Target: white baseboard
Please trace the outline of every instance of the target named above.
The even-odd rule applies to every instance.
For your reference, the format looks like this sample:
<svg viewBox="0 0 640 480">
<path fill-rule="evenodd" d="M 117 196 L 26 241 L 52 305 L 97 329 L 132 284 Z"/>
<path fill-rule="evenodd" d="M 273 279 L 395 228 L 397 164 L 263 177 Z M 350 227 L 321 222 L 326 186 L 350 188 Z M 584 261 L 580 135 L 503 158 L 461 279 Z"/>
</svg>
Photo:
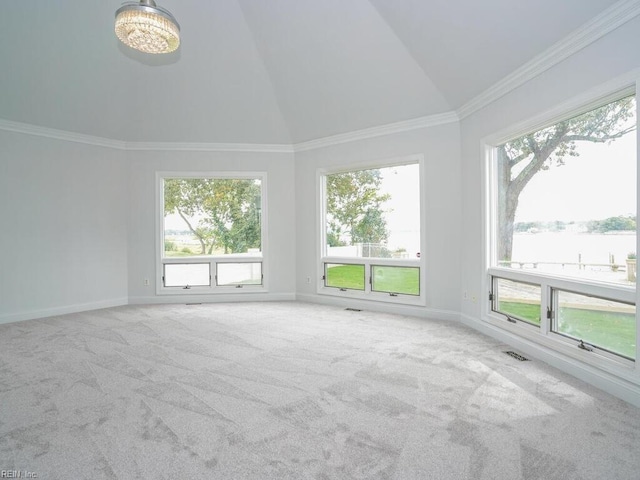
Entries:
<svg viewBox="0 0 640 480">
<path fill-rule="evenodd" d="M 135 305 L 148 304 L 166 304 L 189 303 L 215 303 L 238 302 L 275 301 L 295 301 L 296 297 L 295 293 L 244 293 L 242 294 L 227 294 L 205 295 L 200 294 L 196 295 L 169 295 L 137 296 L 129 297 L 129 304 Z"/>
<path fill-rule="evenodd" d="M 33 310 L 17 313 L 4 314 L 0 315 L 0 324 L 10 323 L 47 317 L 100 309 L 127 305 L 130 300 L 126 297 L 122 297 L 114 299 L 62 306 L 48 308 L 37 310 Z"/>
<path fill-rule="evenodd" d="M 619 398 L 635 406 L 640 408 L 640 385 L 631 382 L 615 375 L 574 359 L 554 350 L 504 330 L 465 314 L 460 314 L 461 323 L 477 331 L 513 347 L 532 357 L 542 361 L 560 370 Z"/>
<path fill-rule="evenodd" d="M 297 294 L 295 299 L 302 302 L 313 303 L 336 306 L 347 308 L 357 308 L 363 310 L 367 310 L 401 315 L 405 315 L 438 320 L 459 321 L 459 313 L 453 311 L 434 309 L 422 306 L 415 306 L 355 299 L 313 294 Z"/>
</svg>

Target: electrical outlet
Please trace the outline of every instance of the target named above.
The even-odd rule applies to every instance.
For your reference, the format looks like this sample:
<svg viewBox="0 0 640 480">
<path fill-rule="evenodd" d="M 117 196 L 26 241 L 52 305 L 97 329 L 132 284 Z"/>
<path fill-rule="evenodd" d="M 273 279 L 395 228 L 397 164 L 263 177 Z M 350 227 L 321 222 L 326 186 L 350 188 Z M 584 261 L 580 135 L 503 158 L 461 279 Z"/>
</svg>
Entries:
<svg viewBox="0 0 640 480">
<path fill-rule="evenodd" d="M 463 298 L 464 300 L 468 300 L 469 298 L 468 292 L 465 290 L 463 293 Z"/>
<path fill-rule="evenodd" d="M 150 282 L 148 278 L 144 278 L 143 281 L 143 285 L 145 286 L 149 286 L 150 284 Z"/>
<path fill-rule="evenodd" d="M 308 276 L 306 278 L 306 283 L 309 284 L 311 283 L 311 278 L 312 277 Z"/>
</svg>

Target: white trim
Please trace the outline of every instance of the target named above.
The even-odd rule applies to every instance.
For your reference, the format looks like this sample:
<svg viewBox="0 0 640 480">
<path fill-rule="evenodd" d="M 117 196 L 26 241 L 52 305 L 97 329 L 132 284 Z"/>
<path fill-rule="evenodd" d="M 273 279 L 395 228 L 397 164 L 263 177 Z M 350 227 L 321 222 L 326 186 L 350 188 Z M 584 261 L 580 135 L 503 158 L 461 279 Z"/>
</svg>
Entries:
<svg viewBox="0 0 640 480">
<path fill-rule="evenodd" d="M 296 301 L 296 293 L 246 293 L 242 295 L 224 294 L 194 295 L 183 295 L 178 298 L 170 295 L 154 296 L 133 296 L 129 297 L 129 305 L 154 304 L 174 304 L 197 303 L 217 303 L 234 302 L 232 303 L 247 302 L 278 301 Z"/>
<path fill-rule="evenodd" d="M 44 127 L 23 123 L 0 119 L 0 130 L 13 132 L 71 142 L 86 144 L 95 146 L 106 147 L 121 150 L 125 150 L 126 146 L 125 142 L 67 131 Z"/>
<path fill-rule="evenodd" d="M 459 121 L 457 114 L 452 111 L 443 113 L 426 116 L 404 121 L 387 124 L 350 132 L 294 144 L 294 151 L 299 152 L 318 149 L 360 140 L 368 139 L 381 136 L 394 134 L 451 123 Z"/>
<path fill-rule="evenodd" d="M 466 314 L 460 314 L 461 323 L 479 332 L 520 350 L 524 353 L 540 360 L 564 372 L 588 383 L 602 390 L 626 401 L 640 408 L 640 385 L 622 378 L 616 375 L 570 357 L 518 335 L 509 332 L 503 329 L 478 320 Z"/>
<path fill-rule="evenodd" d="M 488 146 L 493 147 L 511 140 L 515 137 L 547 127 L 551 125 L 586 112 L 619 99 L 626 95 L 632 95 L 635 91 L 635 84 L 640 82 L 640 67 L 612 79 L 587 91 L 534 116 L 510 125 L 504 129 L 481 139 L 481 146 Z"/>
<path fill-rule="evenodd" d="M 0 324 L 4 324 L 27 320 L 31 320 L 48 317 L 82 312 L 106 308 L 124 306 L 129 304 L 129 299 L 126 297 L 100 301 L 54 307 L 11 314 L 0 315 Z"/>
<path fill-rule="evenodd" d="M 285 144 L 255 144 L 233 143 L 197 143 L 175 142 L 126 142 L 126 150 L 131 151 L 186 151 L 209 152 L 235 152 L 258 153 L 294 153 L 294 146 Z"/>
<path fill-rule="evenodd" d="M 459 118 L 463 119 L 481 109 L 544 72 L 607 34 L 640 14 L 640 0 L 621 0 L 610 7 L 561 40 L 490 87 L 482 93 L 466 103 L 456 111 Z"/>
<path fill-rule="evenodd" d="M 186 142 L 127 142 L 32 125 L 0 119 L 0 130 L 4 130 L 74 142 L 107 147 L 128 151 L 175 151 L 220 152 L 271 153 L 293 153 L 312 150 L 381 136 L 394 134 L 451 123 L 460 121 L 456 112 L 450 111 L 409 120 L 382 125 L 294 144 L 262 144 L 240 143 L 208 143 Z"/>
<path fill-rule="evenodd" d="M 301 294 L 299 292 L 296 296 L 296 301 L 349 308 L 357 308 L 366 312 L 366 310 L 400 315 L 404 315 L 435 320 L 458 322 L 460 314 L 456 311 L 435 309 L 422 306 L 418 306 L 402 304 L 395 304 L 376 301 L 372 299 L 366 300 L 314 294 Z"/>
</svg>

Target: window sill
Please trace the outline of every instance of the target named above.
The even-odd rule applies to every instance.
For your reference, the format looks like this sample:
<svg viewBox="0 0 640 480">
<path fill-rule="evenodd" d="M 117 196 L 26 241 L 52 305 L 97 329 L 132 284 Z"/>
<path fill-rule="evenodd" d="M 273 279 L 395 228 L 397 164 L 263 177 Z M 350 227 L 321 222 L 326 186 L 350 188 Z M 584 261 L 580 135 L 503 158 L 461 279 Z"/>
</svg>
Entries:
<svg viewBox="0 0 640 480">
<path fill-rule="evenodd" d="M 388 303 L 415 306 L 426 306 L 426 300 L 421 296 L 401 294 L 392 295 L 387 293 L 351 290 L 347 289 L 343 291 L 338 288 L 330 287 L 319 287 L 317 294 L 345 298 L 351 298 L 353 299 Z"/>
<path fill-rule="evenodd" d="M 186 295 L 239 295 L 253 293 L 267 293 L 268 289 L 262 285 L 245 285 L 241 287 L 232 286 L 204 287 L 192 287 L 188 289 L 180 287 L 163 287 L 157 290 L 155 294 L 159 295 L 177 296 Z"/>
</svg>

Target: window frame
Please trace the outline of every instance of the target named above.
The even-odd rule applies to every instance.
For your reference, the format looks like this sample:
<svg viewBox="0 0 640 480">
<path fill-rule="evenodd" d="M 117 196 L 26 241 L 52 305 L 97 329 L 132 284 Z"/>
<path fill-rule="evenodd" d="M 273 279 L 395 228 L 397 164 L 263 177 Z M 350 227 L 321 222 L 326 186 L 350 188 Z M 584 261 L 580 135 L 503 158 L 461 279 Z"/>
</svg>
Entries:
<svg viewBox="0 0 640 480">
<path fill-rule="evenodd" d="M 321 168 L 317 169 L 317 210 L 318 214 L 317 229 L 317 239 L 319 237 L 317 269 L 317 294 L 326 295 L 362 300 L 369 300 L 407 305 L 426 306 L 426 222 L 424 218 L 426 200 L 425 173 L 425 160 L 423 154 L 414 154 L 401 157 L 363 163 L 356 163 L 346 166 Z M 326 176 L 336 174 L 364 170 L 379 169 L 406 165 L 417 164 L 419 169 L 419 185 L 420 253 L 420 257 L 413 259 L 394 259 L 370 257 L 330 256 L 326 253 Z M 372 266 L 391 266 L 419 268 L 419 295 L 372 291 Z M 364 290 L 338 288 L 326 285 L 325 270 L 325 264 L 355 264 L 364 266 L 365 276 Z"/>
<path fill-rule="evenodd" d="M 482 178 L 483 216 L 483 271 L 482 288 L 488 295 L 481 295 L 481 320 L 491 325 L 570 358 L 605 371 L 640 385 L 640 313 L 636 307 L 636 356 L 635 360 L 610 352 L 604 348 L 595 348 L 592 352 L 577 348 L 580 342 L 575 339 L 554 331 L 551 324 L 554 320 L 546 315 L 547 308 L 554 309 L 554 291 L 566 291 L 615 301 L 637 306 L 640 295 L 638 286 L 632 287 L 590 280 L 573 278 L 551 273 L 532 272 L 497 266 L 494 260 L 497 255 L 497 181 L 495 148 L 499 145 L 526 134 L 587 112 L 630 95 L 636 95 L 636 162 L 640 157 L 640 120 L 638 100 L 640 96 L 640 85 L 636 74 L 621 77 L 561 104 L 551 110 L 523 122 L 516 124 L 501 132 L 484 138 L 481 142 L 481 152 L 483 160 Z M 518 282 L 541 285 L 541 323 L 539 328 L 532 328 L 529 323 L 516 319 L 515 323 L 508 321 L 505 315 L 493 311 L 492 286 L 496 277 Z M 640 251 L 640 228 L 636 229 L 636 251 Z M 636 216 L 640 211 L 640 195 L 637 195 Z M 640 168 L 636 180 L 636 192 L 640 183 Z"/>
<path fill-rule="evenodd" d="M 156 176 L 156 273 L 156 295 L 191 295 L 263 293 L 268 291 L 267 232 L 268 219 L 267 214 L 267 172 L 246 172 L 191 171 L 157 171 Z M 232 179 L 259 179 L 261 183 L 261 251 L 255 254 L 251 253 L 219 255 L 200 255 L 189 257 L 164 257 L 164 180 L 173 178 Z M 164 286 L 164 264 L 205 264 L 209 263 L 210 281 L 209 286 L 191 286 L 187 289 L 183 286 Z M 216 276 L 218 263 L 261 263 L 261 284 L 247 284 L 240 287 L 233 285 L 217 285 Z"/>
</svg>

